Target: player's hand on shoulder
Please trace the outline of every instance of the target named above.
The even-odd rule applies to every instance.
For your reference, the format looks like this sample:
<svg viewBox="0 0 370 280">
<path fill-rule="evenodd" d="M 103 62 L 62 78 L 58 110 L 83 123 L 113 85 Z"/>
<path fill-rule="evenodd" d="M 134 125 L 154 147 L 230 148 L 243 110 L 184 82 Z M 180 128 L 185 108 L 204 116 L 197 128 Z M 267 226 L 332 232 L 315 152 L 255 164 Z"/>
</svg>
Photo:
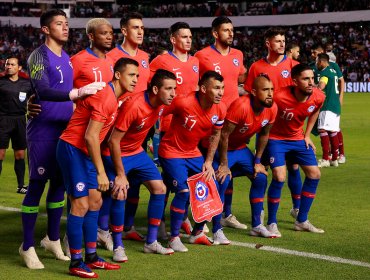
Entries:
<svg viewBox="0 0 370 280">
<path fill-rule="evenodd" d="M 106 85 L 106 83 L 104 82 L 94 82 L 92 83 L 91 83 L 78 89 L 72 89 L 70 93 L 69 94 L 70 99 L 73 101 L 87 96 L 96 94 L 98 91 L 103 89 Z"/>
</svg>

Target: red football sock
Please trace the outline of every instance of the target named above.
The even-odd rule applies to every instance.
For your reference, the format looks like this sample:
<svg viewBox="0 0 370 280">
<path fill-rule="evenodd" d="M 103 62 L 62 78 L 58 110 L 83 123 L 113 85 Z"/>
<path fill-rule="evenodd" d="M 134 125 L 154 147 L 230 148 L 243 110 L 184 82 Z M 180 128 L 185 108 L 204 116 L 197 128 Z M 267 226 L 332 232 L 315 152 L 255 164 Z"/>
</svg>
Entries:
<svg viewBox="0 0 370 280">
<path fill-rule="evenodd" d="M 344 146 L 343 139 L 343 135 L 341 131 L 340 131 L 336 134 L 338 135 L 339 147 L 339 153 L 340 155 L 344 155 Z"/>
<path fill-rule="evenodd" d="M 322 149 L 323 153 L 322 158 L 325 160 L 329 160 L 330 143 L 329 136 L 327 132 L 321 132 L 320 135 Z"/>
<path fill-rule="evenodd" d="M 330 140 L 331 151 L 332 155 L 332 161 L 337 160 L 338 156 L 339 143 L 338 139 L 337 132 L 330 132 L 329 136 Z"/>
</svg>

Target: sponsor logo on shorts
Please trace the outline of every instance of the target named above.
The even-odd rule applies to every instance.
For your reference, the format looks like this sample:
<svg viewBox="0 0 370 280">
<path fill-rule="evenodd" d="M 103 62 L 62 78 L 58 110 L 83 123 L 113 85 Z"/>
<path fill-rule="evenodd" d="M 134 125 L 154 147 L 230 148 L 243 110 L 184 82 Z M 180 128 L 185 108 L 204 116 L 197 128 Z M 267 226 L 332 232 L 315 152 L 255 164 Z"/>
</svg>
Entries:
<svg viewBox="0 0 370 280">
<path fill-rule="evenodd" d="M 239 65 L 239 60 L 236 58 L 233 59 L 233 64 L 238 67 Z"/>
<path fill-rule="evenodd" d="M 213 115 L 211 119 L 212 124 L 215 124 L 217 121 L 219 117 L 217 116 L 219 115 Z"/>
<path fill-rule="evenodd" d="M 197 73 L 199 72 L 199 70 L 198 66 L 195 65 L 192 67 L 194 72 Z"/>
<path fill-rule="evenodd" d="M 284 70 L 281 72 L 281 76 L 284 78 L 288 78 L 290 76 L 290 72 L 288 70 Z"/>
<path fill-rule="evenodd" d="M 82 192 L 85 188 L 85 184 L 82 182 L 78 182 L 76 185 L 76 187 L 77 191 Z"/>
<path fill-rule="evenodd" d="M 148 65 L 146 61 L 144 60 L 142 60 L 141 63 L 142 67 L 146 69 L 147 67 L 148 69 Z"/>
<path fill-rule="evenodd" d="M 198 181 L 196 184 L 195 191 L 196 199 L 200 201 L 204 201 L 208 196 L 208 188 L 202 181 Z"/>
<path fill-rule="evenodd" d="M 269 120 L 266 119 L 262 121 L 261 126 L 263 127 L 269 123 Z"/>
<path fill-rule="evenodd" d="M 174 187 L 177 187 L 178 183 L 177 180 L 173 180 L 173 182 L 172 183 Z"/>
<path fill-rule="evenodd" d="M 307 111 L 311 113 L 312 112 L 313 112 L 316 107 L 313 105 L 309 107 Z"/>
<path fill-rule="evenodd" d="M 39 175 L 43 175 L 45 172 L 45 168 L 41 166 L 37 168 L 38 173 Z"/>
<path fill-rule="evenodd" d="M 275 160 L 275 158 L 274 157 L 270 157 L 270 164 L 273 164 Z"/>
<path fill-rule="evenodd" d="M 113 181 L 109 181 L 109 188 L 112 189 L 114 185 L 114 182 Z"/>
</svg>

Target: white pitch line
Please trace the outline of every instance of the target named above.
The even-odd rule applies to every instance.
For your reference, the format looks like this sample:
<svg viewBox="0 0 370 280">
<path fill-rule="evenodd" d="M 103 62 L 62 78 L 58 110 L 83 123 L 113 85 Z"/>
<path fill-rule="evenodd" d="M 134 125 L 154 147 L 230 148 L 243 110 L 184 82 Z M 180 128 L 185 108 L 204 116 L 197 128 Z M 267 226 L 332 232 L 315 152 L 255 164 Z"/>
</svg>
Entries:
<svg viewBox="0 0 370 280">
<path fill-rule="evenodd" d="M 252 249 L 256 249 L 270 252 L 274 252 L 280 254 L 284 254 L 291 255 L 308 258 L 317 259 L 323 260 L 335 263 L 347 264 L 357 266 L 370 268 L 370 263 L 354 260 L 337 257 L 306 252 L 287 249 L 269 246 L 261 245 L 262 244 L 247 243 L 235 241 L 231 241 L 231 245 L 243 247 Z M 21 209 L 17 208 L 0 206 L 0 210 L 12 212 L 21 212 Z M 143 227 L 139 227 L 138 230 L 148 230 Z M 182 237 L 187 237 L 189 236 L 183 233 Z M 46 216 L 44 212 L 39 215 Z M 64 220 L 67 218 L 63 216 L 62 219 Z"/>
</svg>

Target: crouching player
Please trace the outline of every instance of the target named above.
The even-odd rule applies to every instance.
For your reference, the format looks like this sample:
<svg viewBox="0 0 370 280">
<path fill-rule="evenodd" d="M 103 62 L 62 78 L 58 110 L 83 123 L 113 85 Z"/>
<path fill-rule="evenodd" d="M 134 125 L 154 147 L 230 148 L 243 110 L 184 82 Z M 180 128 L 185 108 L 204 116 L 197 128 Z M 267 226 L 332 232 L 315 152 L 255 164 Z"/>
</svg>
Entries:
<svg viewBox="0 0 370 280">
<path fill-rule="evenodd" d="M 109 179 L 114 182 L 112 192 L 113 199 L 111 209 L 111 226 L 114 248 L 113 260 L 119 262 L 125 262 L 127 259 L 122 241 L 122 230 L 123 232 L 125 202 L 128 185 L 127 177 L 131 178 L 138 184 L 132 187 L 139 187 L 142 182 L 147 187 L 151 194 L 148 207 L 148 232 L 144 249 L 144 253 L 156 253 L 164 255 L 169 255 L 174 253 L 173 249 L 163 247 L 157 240 L 158 227 L 161 221 L 161 217 L 163 212 L 165 195 L 166 189 L 156 165 L 143 149 L 141 145 L 145 139 L 148 132 L 156 122 L 163 111 L 166 105 L 170 105 L 175 97 L 176 81 L 176 76 L 172 73 L 162 69 L 157 70 L 150 83 L 149 90 L 142 93 L 137 93 L 123 103 L 120 109 L 112 132 L 108 141 L 109 151 L 106 147 L 103 151 L 105 165 Z"/>
<path fill-rule="evenodd" d="M 263 208 L 264 195 L 267 187 L 267 174 L 264 167 L 261 163 L 261 157 L 267 144 L 270 130 L 275 120 L 277 112 L 277 107 L 273 102 L 273 83 L 267 75 L 261 74 L 254 79 L 251 94 L 243 96 L 233 102 L 229 108 L 221 134 L 219 153 L 219 164 L 215 159 L 214 166 L 217 177 L 220 181 L 219 191 L 222 202 L 224 199 L 224 193 L 230 181 L 229 173 L 232 173 L 233 177 L 245 175 L 250 179 L 252 183 L 249 196 L 250 200 L 252 217 L 252 228 L 250 232 L 251 236 L 260 236 L 268 238 L 276 237 L 268 231 L 261 220 L 261 212 Z M 223 239 L 222 229 L 220 223 L 221 215 L 213 217 L 213 224 L 214 240 L 219 240 L 220 244 L 230 243 L 227 239 Z M 246 145 L 249 139 L 256 133 L 260 133 L 256 145 L 256 154 L 255 157 Z"/>
<path fill-rule="evenodd" d="M 323 230 L 315 227 L 308 221 L 308 214 L 315 196 L 317 187 L 321 176 L 315 156 L 315 147 L 310 138 L 311 131 L 318 117 L 320 109 L 325 99 L 325 95 L 318 89 L 314 87 L 314 76 L 313 72 L 309 66 L 304 64 L 298 64 L 292 68 L 292 77 L 294 86 L 288 87 L 275 92 L 274 100 L 278 107 L 278 111 L 276 121 L 270 132 L 268 144 L 266 150 L 272 170 L 273 177 L 268 192 L 268 216 L 267 229 L 278 237 L 282 237 L 277 226 L 277 212 L 279 205 L 281 195 L 281 191 L 286 177 L 286 170 L 285 161 L 287 160 L 300 165 L 306 177 L 302 187 L 301 200 L 299 211 L 294 227 L 298 231 L 308 231 L 318 233 L 323 233 Z M 305 132 L 302 130 L 307 117 L 308 118 Z"/>
<path fill-rule="evenodd" d="M 99 276 L 90 269 L 100 268 L 109 270 L 120 269 L 119 265 L 108 263 L 97 255 L 96 250 L 98 219 L 99 210 L 102 204 L 101 191 L 106 191 L 109 187 L 109 182 L 105 172 L 101 156 L 100 145 L 114 122 L 120 98 L 126 92 L 132 92 L 136 85 L 138 74 L 138 64 L 134 59 L 122 58 L 115 63 L 113 80 L 104 88 L 92 96 L 77 102 L 76 108 L 66 129 L 61 136 L 57 148 L 57 159 L 62 171 L 63 177 L 71 204 L 71 209 L 67 219 L 67 233 L 71 255 L 70 274 L 85 278 L 95 278 Z M 85 243 L 85 263 L 82 258 L 82 236 Z"/>
<path fill-rule="evenodd" d="M 189 251 L 182 243 L 179 237 L 179 231 L 182 224 L 186 206 L 189 199 L 189 190 L 187 184 L 187 178 L 193 175 L 204 171 L 206 180 L 212 179 L 215 175 L 212 165 L 213 157 L 219 143 L 220 133 L 226 113 L 226 107 L 221 101 L 224 91 L 223 77 L 215 71 L 207 71 L 202 77 L 199 83 L 200 90 L 194 95 L 190 95 L 182 97 L 177 97 L 166 113 L 173 114 L 173 118 L 170 127 L 169 131 L 167 131 L 160 144 L 159 149 L 160 162 L 166 177 L 168 178 L 175 195 L 170 207 L 171 223 L 171 237 L 169 245 L 174 251 L 184 252 Z M 189 240 L 192 244 L 200 244 L 211 245 L 212 243 L 203 232 L 204 223 L 200 223 L 195 225 Z M 198 147 L 200 140 L 206 137 L 210 137 L 210 144 L 205 161 Z"/>
</svg>

